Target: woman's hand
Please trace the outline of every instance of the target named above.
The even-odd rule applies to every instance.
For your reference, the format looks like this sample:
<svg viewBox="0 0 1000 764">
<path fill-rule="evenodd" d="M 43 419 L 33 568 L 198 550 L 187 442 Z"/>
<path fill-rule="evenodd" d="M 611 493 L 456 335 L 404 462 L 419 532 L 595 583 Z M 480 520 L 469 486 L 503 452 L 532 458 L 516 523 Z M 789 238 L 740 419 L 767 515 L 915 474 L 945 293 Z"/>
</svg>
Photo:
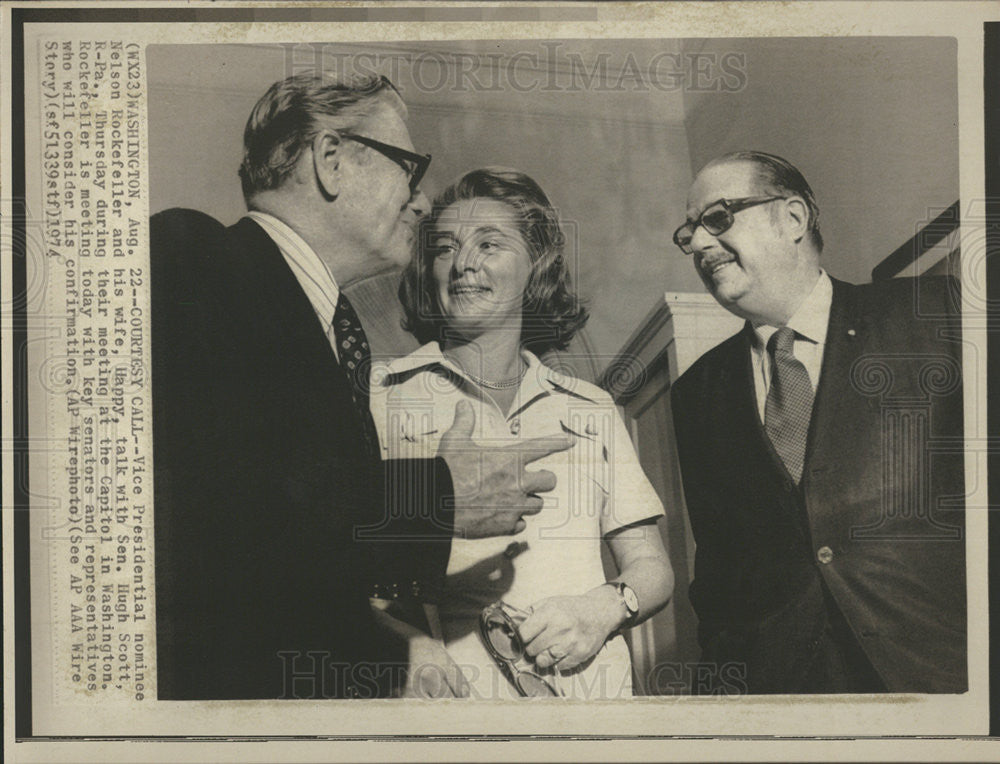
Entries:
<svg viewBox="0 0 1000 764">
<path fill-rule="evenodd" d="M 406 682 L 400 697 L 409 698 L 429 698 L 468 697 L 470 692 L 468 683 L 460 668 L 453 660 L 443 645 L 429 636 L 420 634 L 412 637 L 409 641 L 409 663 Z"/>
<path fill-rule="evenodd" d="M 571 669 L 588 660 L 599 651 L 609 636 L 625 620 L 626 614 L 617 592 L 611 586 L 600 586 L 581 596 L 559 596 L 543 599 L 533 605 L 531 614 L 520 626 L 518 630 L 529 656 L 534 659 L 537 666 L 543 669 L 555 665 L 561 670 Z"/>
<path fill-rule="evenodd" d="M 560 596 L 544 599 L 534 604 L 531 615 L 519 626 L 519 633 L 526 646 L 526 651 L 540 669 L 555 665 L 561 670 L 572 669 L 597 653 L 609 636 L 627 620 L 628 613 L 615 586 L 601 585 L 580 596 Z M 672 595 L 674 582 L 672 570 L 655 522 L 632 525 L 614 533 L 607 540 L 620 572 L 618 579 L 626 581 L 636 593 L 639 601 L 639 611 L 631 626 L 640 623 L 663 607 Z"/>
</svg>

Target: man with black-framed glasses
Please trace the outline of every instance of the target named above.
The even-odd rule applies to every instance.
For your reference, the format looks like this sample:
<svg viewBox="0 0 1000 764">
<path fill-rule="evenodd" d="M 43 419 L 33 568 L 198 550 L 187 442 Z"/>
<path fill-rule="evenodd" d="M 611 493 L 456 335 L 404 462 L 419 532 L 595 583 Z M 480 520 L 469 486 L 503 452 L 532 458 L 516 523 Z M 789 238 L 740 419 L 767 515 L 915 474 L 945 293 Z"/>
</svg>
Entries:
<svg viewBox="0 0 1000 764">
<path fill-rule="evenodd" d="M 563 433 L 505 448 L 480 446 L 471 441 L 474 415 L 469 407 L 457 412 L 454 425 L 443 437 L 436 459 L 383 461 L 369 407 L 371 356 L 364 327 L 341 286 L 409 260 L 415 225 L 428 203 L 418 187 L 431 158 L 415 151 L 405 122 L 406 106 L 385 77 L 338 78 L 309 72 L 278 81 L 259 99 L 246 124 L 240 176 L 249 214 L 230 228 L 197 211 L 171 208 L 150 220 L 151 264 L 158 696 L 160 700 L 366 698 L 404 694 L 461 695 L 467 690 L 462 674 L 436 642 L 369 605 L 370 596 L 414 597 L 444 576 L 452 536 L 478 537 L 516 534 L 555 484 L 553 473 L 524 466 L 572 444 Z"/>
<path fill-rule="evenodd" d="M 716 665 L 718 677 L 740 674 L 749 693 L 965 692 L 967 673 L 963 462 L 961 451 L 938 446 L 961 443 L 963 410 L 957 285 L 950 278 L 899 279 L 868 285 L 850 285 L 832 278 L 819 266 L 823 246 L 816 197 L 801 173 L 782 157 L 748 150 L 714 159 L 694 178 L 685 219 L 672 237 L 720 305 L 747 321 L 743 331 L 704 354 L 672 385 L 672 410 L 686 501 L 697 548 L 691 598 L 697 614 L 704 662 Z"/>
</svg>

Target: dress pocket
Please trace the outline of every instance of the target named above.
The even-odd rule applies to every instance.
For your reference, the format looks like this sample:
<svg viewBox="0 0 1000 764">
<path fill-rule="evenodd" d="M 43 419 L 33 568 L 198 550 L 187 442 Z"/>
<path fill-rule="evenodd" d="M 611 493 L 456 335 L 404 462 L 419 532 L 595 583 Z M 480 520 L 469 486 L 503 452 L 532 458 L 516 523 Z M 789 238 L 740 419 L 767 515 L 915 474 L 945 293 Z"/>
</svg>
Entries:
<svg viewBox="0 0 1000 764">
<path fill-rule="evenodd" d="M 571 479 L 592 483 L 606 495 L 610 487 L 609 454 L 604 434 L 607 430 L 603 427 L 599 414 L 573 414 L 559 421 L 562 431 L 576 439 L 574 447 L 567 452 L 567 462 Z"/>
<path fill-rule="evenodd" d="M 538 518 L 541 538 L 557 538 L 600 539 L 600 519 L 608 499 L 606 450 L 599 430 L 583 421 L 571 421 L 560 420 L 562 431 L 576 439 L 573 447 L 538 463 L 539 468 L 550 469 L 556 474 L 557 488 L 545 497 L 545 507 Z"/>
<path fill-rule="evenodd" d="M 383 452 L 386 458 L 393 459 L 418 458 L 429 458 L 435 456 L 441 434 L 435 422 L 433 411 L 408 410 L 398 407 L 387 410 L 385 426 L 385 440 L 383 444 Z"/>
</svg>

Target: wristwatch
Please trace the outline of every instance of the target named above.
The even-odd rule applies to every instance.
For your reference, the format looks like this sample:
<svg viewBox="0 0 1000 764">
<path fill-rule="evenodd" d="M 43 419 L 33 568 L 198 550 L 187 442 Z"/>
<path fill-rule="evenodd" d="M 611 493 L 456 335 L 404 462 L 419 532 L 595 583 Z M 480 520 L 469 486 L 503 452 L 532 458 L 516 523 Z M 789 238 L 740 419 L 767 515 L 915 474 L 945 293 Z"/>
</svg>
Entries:
<svg viewBox="0 0 1000 764">
<path fill-rule="evenodd" d="M 638 615 L 639 609 L 639 604 L 637 596 L 633 589 L 623 582 L 607 582 L 607 585 L 614 587 L 618 593 L 627 614 L 626 619 L 619 628 L 627 628 L 633 625 Z"/>
</svg>

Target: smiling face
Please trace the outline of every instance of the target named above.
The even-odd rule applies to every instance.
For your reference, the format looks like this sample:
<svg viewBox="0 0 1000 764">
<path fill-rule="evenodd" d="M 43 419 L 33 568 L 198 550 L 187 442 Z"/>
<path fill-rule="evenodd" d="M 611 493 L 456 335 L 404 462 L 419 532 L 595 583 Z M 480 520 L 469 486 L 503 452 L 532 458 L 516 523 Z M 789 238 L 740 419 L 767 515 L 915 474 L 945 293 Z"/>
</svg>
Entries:
<svg viewBox="0 0 1000 764">
<path fill-rule="evenodd" d="M 531 274 L 532 262 L 528 248 L 520 232 L 515 211 L 505 203 L 493 199 L 476 198 L 457 201 L 442 211 L 429 235 L 428 245 L 433 258 L 432 269 L 436 297 L 447 324 L 467 338 L 492 328 L 521 331 L 523 296 Z"/>
<path fill-rule="evenodd" d="M 783 315 L 793 285 L 801 275 L 804 263 L 794 236 L 786 228 L 783 216 L 785 201 L 780 200 L 735 212 L 733 226 L 715 237 L 699 225 L 690 242 L 696 270 L 708 289 L 721 305 L 740 317 L 772 323 Z M 689 220 L 696 220 L 703 211 L 718 200 L 770 195 L 759 183 L 756 167 L 750 162 L 727 162 L 707 166 L 696 178 L 689 193 L 686 213 Z"/>
</svg>

